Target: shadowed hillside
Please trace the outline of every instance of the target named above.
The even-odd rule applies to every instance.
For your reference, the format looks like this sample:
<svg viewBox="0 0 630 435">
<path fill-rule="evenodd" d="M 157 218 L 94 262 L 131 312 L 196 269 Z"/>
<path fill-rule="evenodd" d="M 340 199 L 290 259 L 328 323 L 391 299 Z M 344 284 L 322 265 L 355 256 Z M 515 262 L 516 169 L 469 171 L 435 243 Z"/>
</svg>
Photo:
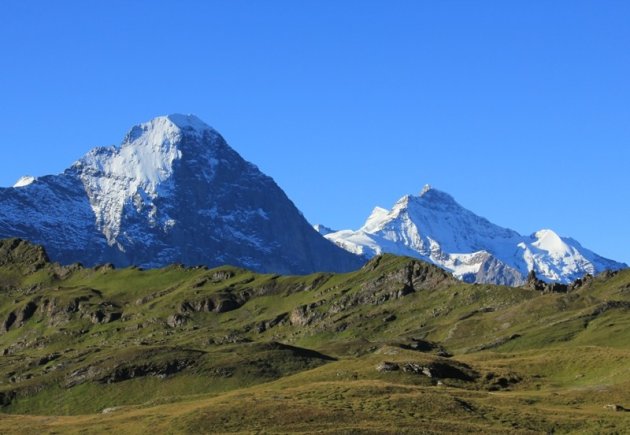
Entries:
<svg viewBox="0 0 630 435">
<path fill-rule="evenodd" d="M 619 432 L 630 431 L 630 327 L 630 271 L 604 274 L 561 289 L 531 285 L 521 288 L 464 284 L 437 267 L 413 259 L 387 255 L 375 257 L 356 273 L 297 276 L 263 275 L 232 267 L 186 268 L 175 265 L 160 269 L 65 266 L 50 263 L 42 248 L 13 238 L 0 244 L 0 432 L 93 432 L 119 430 L 127 432 L 167 431 L 176 432 L 418 432 Z"/>
</svg>

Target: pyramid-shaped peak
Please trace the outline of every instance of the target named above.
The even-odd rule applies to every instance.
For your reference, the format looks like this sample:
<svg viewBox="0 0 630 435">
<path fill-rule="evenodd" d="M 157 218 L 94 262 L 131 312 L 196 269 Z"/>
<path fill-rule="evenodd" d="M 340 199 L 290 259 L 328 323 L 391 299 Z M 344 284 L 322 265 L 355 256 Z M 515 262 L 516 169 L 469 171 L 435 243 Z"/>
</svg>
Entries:
<svg viewBox="0 0 630 435">
<path fill-rule="evenodd" d="M 422 189 L 419 196 L 422 196 L 428 192 L 432 189 L 432 186 L 429 184 L 425 184 Z"/>
<path fill-rule="evenodd" d="M 88 152 L 62 174 L 43 177 L 31 189 L 0 188 L 0 238 L 19 236 L 45 245 L 54 260 L 63 263 L 81 262 L 90 265 L 110 262 L 122 268 L 132 264 L 142 267 L 160 267 L 172 263 L 214 266 L 229 264 L 267 273 L 309 274 L 316 272 L 350 271 L 359 267 L 364 260 L 343 250 L 316 233 L 300 212 L 273 179 L 265 174 L 230 147 L 221 135 L 195 116 L 175 113 L 156 117 L 134 124 L 119 146 L 98 147 Z"/>
<path fill-rule="evenodd" d="M 206 130 L 211 130 L 213 129 L 195 115 L 191 114 L 186 115 L 182 114 L 175 113 L 162 117 L 155 118 L 157 119 L 164 118 L 171 122 L 175 125 L 181 129 L 192 129 L 200 132 Z"/>
<path fill-rule="evenodd" d="M 172 114 L 156 117 L 147 122 L 136 125 L 128 132 L 123 143 L 130 143 L 136 141 L 141 138 L 144 138 L 143 142 L 160 143 L 167 141 L 172 143 L 184 132 L 193 133 L 200 136 L 206 131 L 214 132 L 216 131 L 209 126 L 195 115 Z"/>
<path fill-rule="evenodd" d="M 426 184 L 420 193 L 419 198 L 422 200 L 433 202 L 442 202 L 455 203 L 454 198 L 449 194 L 440 190 L 436 189 L 430 185 Z"/>
</svg>

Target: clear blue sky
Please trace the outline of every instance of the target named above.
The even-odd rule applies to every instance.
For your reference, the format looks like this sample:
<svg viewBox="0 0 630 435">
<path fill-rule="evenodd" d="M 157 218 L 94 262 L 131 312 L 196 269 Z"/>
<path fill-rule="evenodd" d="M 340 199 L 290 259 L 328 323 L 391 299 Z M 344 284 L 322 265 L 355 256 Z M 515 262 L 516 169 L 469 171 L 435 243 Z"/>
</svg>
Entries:
<svg viewBox="0 0 630 435">
<path fill-rule="evenodd" d="M 418 192 L 426 182 L 450 193 L 463 205 L 494 222 L 527 234 L 547 226 L 601 254 L 630 264 L 630 2 L 626 1 L 333 1 L 8 1 L 2 3 L 3 24 L 0 28 L 0 186 L 10 186 L 23 174 L 40 175 L 60 172 L 95 145 L 119 144 L 129 127 L 158 115 L 176 112 L 194 113 L 220 131 L 235 149 L 275 179 L 311 222 L 339 228 L 358 228 L 375 205 L 390 207 L 401 195 Z"/>
</svg>

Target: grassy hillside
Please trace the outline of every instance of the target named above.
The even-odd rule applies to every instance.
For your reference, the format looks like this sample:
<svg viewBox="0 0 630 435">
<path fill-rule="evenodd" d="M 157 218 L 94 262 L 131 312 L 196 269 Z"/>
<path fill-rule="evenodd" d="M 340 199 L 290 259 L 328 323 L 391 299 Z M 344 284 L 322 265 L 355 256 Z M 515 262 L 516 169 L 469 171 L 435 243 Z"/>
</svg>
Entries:
<svg viewBox="0 0 630 435">
<path fill-rule="evenodd" d="M 587 279 L 563 293 L 458 282 L 442 270 L 414 259 L 386 255 L 375 258 L 355 273 L 296 276 L 261 275 L 230 267 L 214 269 L 173 266 L 158 270 L 87 268 L 49 264 L 43 249 L 18 240 L 0 241 L 0 432 L 169 432 L 401 432 L 564 433 L 630 432 L 630 332 L 630 270 Z"/>
</svg>

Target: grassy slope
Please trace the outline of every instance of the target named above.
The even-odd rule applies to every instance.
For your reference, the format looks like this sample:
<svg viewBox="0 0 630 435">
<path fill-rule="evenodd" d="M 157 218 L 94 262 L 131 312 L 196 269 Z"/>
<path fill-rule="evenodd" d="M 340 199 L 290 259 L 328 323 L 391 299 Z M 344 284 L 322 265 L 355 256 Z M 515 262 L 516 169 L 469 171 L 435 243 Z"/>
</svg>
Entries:
<svg viewBox="0 0 630 435">
<path fill-rule="evenodd" d="M 381 432 L 423 431 L 452 432 L 619 432 L 630 431 L 630 412 L 615 412 L 603 407 L 614 402 L 630 408 L 630 270 L 598 279 L 568 294 L 541 294 L 533 290 L 460 283 L 434 267 L 406 258 L 384 256 L 371 262 L 358 272 L 341 275 L 318 274 L 302 277 L 259 275 L 235 268 L 189 269 L 173 266 L 161 270 L 64 268 L 48 264 L 31 267 L 37 255 L 22 245 L 16 259 L 0 264 L 0 326 L 14 314 L 15 322 L 0 337 L 0 411 L 0 432 L 99 432 L 104 430 L 194 432 L 268 431 L 273 432 L 331 432 L 354 430 Z M 443 367 L 470 375 L 467 379 L 447 373 L 429 376 L 401 370 L 408 364 L 425 367 Z M 386 361 L 401 366 L 397 371 L 379 372 L 374 367 Z M 436 348 L 422 352 L 409 347 L 420 342 L 436 343 Z M 19 318 L 29 303 L 37 307 L 25 321 Z M 102 409 L 114 407 L 113 411 L 102 415 Z M 222 302 L 226 312 L 216 312 Z"/>
</svg>

